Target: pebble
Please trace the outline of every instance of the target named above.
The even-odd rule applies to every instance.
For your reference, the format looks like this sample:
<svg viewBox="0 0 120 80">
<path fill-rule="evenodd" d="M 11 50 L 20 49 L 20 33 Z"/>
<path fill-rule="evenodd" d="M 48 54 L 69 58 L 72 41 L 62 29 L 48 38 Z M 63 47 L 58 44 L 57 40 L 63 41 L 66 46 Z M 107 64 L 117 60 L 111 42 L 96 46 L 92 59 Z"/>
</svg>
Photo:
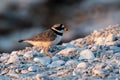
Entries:
<svg viewBox="0 0 120 80">
<path fill-rule="evenodd" d="M 34 58 L 34 62 L 37 62 L 43 65 L 44 66 L 45 66 L 51 63 L 51 58 L 49 57 L 42 57 L 38 58 Z"/>
<path fill-rule="evenodd" d="M 48 67 L 53 68 L 59 67 L 65 64 L 65 61 L 61 60 L 58 60 L 53 62 L 49 65 L 48 66 Z"/>
<path fill-rule="evenodd" d="M 45 73 L 41 73 L 43 74 L 36 74 L 35 79 L 36 80 L 49 80 L 49 78 L 47 74 Z"/>
<path fill-rule="evenodd" d="M 110 42 L 115 41 L 116 37 L 114 34 L 109 34 L 106 39 L 106 41 Z"/>
<path fill-rule="evenodd" d="M 76 66 L 78 63 L 78 61 L 76 60 L 68 60 L 65 64 L 65 66 Z"/>
<path fill-rule="evenodd" d="M 55 55 L 59 55 L 68 56 L 71 54 L 69 53 L 73 53 L 76 54 L 77 50 L 76 48 L 67 48 L 63 50 L 62 50 Z"/>
<path fill-rule="evenodd" d="M 120 59 L 120 53 L 115 53 L 112 58 L 112 60 L 118 63 L 119 65 L 120 63 L 119 64 Z"/>
<path fill-rule="evenodd" d="M 79 50 L 83 49 L 79 47 L 74 45 L 75 44 L 65 43 L 61 45 L 66 46 L 66 48 L 75 48 Z"/>
<path fill-rule="evenodd" d="M 37 66 L 30 66 L 28 69 L 28 71 L 33 72 L 37 71 Z"/>
<path fill-rule="evenodd" d="M 114 46 L 110 46 L 110 49 L 114 51 L 116 54 L 116 52 L 120 52 L 120 47 Z"/>
<path fill-rule="evenodd" d="M 84 62 L 80 62 L 77 66 L 77 68 L 81 68 L 84 69 L 88 68 L 89 64 L 88 66 L 88 63 Z"/>
<path fill-rule="evenodd" d="M 69 60 L 70 59 L 74 59 L 78 58 L 79 54 L 78 56 L 80 50 L 79 50 L 75 48 L 67 48 L 65 49 L 64 49 L 57 53 L 56 56 L 60 58 L 58 59 L 61 59 L 65 61 Z"/>
<path fill-rule="evenodd" d="M 93 76 L 96 76 L 105 77 L 105 74 L 103 70 L 93 70 Z"/>
<path fill-rule="evenodd" d="M 10 69 L 6 68 L 0 73 L 0 75 L 4 75 L 10 71 L 8 70 Z"/>
<path fill-rule="evenodd" d="M 19 61 L 19 57 L 16 55 L 11 55 L 7 62 L 7 64 L 14 63 Z"/>
<path fill-rule="evenodd" d="M 0 58 L 0 62 L 5 62 L 6 63 L 10 56 L 9 54 L 5 53 L 4 52 Z"/>
<path fill-rule="evenodd" d="M 107 65 L 104 63 L 99 63 L 95 65 L 95 69 L 101 69 Z"/>
<path fill-rule="evenodd" d="M 84 49 L 86 50 L 82 50 L 80 53 L 80 55 L 79 60 L 86 59 L 92 59 L 92 61 L 95 57 L 93 53 L 93 52 L 88 49 Z"/>
<path fill-rule="evenodd" d="M 18 51 L 13 51 L 12 50 L 11 55 L 17 55 Z"/>
<path fill-rule="evenodd" d="M 26 52 L 23 56 L 29 59 L 33 58 L 33 52 L 31 51 L 27 51 L 29 52 Z"/>
<path fill-rule="evenodd" d="M 26 70 L 22 70 L 21 73 L 24 74 L 28 73 L 30 71 Z M 31 69 L 31 71 L 32 71 L 32 70 Z"/>
<path fill-rule="evenodd" d="M 53 62 L 59 60 L 59 58 L 55 56 L 53 56 L 52 59 Z"/>
<path fill-rule="evenodd" d="M 105 45 L 106 39 L 104 38 L 98 37 L 100 38 L 96 38 L 95 41 L 97 45 Z"/>
</svg>

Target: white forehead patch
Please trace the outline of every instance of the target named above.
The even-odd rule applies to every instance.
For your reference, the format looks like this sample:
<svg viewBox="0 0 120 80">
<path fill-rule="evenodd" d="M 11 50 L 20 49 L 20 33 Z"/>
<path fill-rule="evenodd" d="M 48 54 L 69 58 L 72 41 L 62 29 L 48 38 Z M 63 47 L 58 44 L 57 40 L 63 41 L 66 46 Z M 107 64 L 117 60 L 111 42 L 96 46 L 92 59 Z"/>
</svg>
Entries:
<svg viewBox="0 0 120 80">
<path fill-rule="evenodd" d="M 64 28 L 64 25 L 62 25 L 62 28 Z"/>
<path fill-rule="evenodd" d="M 56 24 L 52 27 L 56 27 L 60 26 L 60 24 Z"/>
</svg>

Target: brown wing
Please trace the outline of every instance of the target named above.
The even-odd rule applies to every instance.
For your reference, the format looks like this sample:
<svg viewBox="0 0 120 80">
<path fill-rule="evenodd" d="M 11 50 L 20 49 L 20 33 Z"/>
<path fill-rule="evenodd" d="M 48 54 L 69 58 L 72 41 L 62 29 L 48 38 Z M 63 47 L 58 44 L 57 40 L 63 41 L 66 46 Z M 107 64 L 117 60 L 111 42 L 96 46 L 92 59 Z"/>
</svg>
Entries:
<svg viewBox="0 0 120 80">
<path fill-rule="evenodd" d="M 55 40 L 55 39 L 57 35 L 50 29 L 47 30 L 37 35 L 30 39 L 30 40 L 37 41 L 50 41 Z"/>
</svg>

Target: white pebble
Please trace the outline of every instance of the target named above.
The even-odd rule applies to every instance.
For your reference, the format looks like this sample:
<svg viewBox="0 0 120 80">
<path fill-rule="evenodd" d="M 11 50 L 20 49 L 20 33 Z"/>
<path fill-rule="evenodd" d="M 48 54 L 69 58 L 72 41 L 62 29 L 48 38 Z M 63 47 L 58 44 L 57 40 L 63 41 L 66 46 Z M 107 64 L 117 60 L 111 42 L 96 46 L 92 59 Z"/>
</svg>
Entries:
<svg viewBox="0 0 120 80">
<path fill-rule="evenodd" d="M 106 41 L 111 42 L 115 40 L 116 36 L 113 34 L 109 34 L 106 39 Z"/>
<path fill-rule="evenodd" d="M 65 43 L 61 45 L 66 46 L 66 48 L 72 48 L 81 49 L 77 46 L 69 43 Z"/>
<path fill-rule="evenodd" d="M 12 51 L 11 55 L 17 55 L 18 51 Z"/>
<path fill-rule="evenodd" d="M 38 62 L 42 64 L 42 65 L 46 65 L 50 64 L 51 60 L 51 58 L 49 57 L 42 57 L 40 58 L 34 58 L 34 62 Z"/>
<path fill-rule="evenodd" d="M 95 43 L 98 45 L 105 45 L 106 39 L 104 38 L 98 37 L 100 38 L 95 38 Z"/>
<path fill-rule="evenodd" d="M 19 61 L 19 57 L 16 55 L 11 56 L 13 55 L 11 55 L 7 62 L 7 64 L 13 63 Z"/>
<path fill-rule="evenodd" d="M 53 56 L 52 59 L 53 62 L 59 60 L 59 58 L 55 56 Z"/>
<path fill-rule="evenodd" d="M 34 66 L 30 66 L 28 69 L 28 71 L 33 72 L 37 70 L 36 68 L 38 67 Z"/>
<path fill-rule="evenodd" d="M 78 61 L 76 60 L 68 60 L 65 65 L 66 66 L 76 66 L 78 63 Z"/>
<path fill-rule="evenodd" d="M 63 50 L 62 50 L 56 54 L 59 55 L 69 56 L 70 53 L 72 53 L 76 54 L 77 50 L 76 48 L 67 48 Z"/>
<path fill-rule="evenodd" d="M 80 62 L 77 66 L 77 68 L 81 68 L 84 69 L 88 68 L 88 63 L 82 62 Z"/>
<path fill-rule="evenodd" d="M 29 59 L 33 57 L 33 52 L 31 51 L 27 51 L 29 52 L 26 52 L 23 56 Z"/>
<path fill-rule="evenodd" d="M 3 53 L 3 54 L 0 58 L 0 62 L 5 62 L 6 63 L 10 56 L 11 55 L 7 54 Z"/>
<path fill-rule="evenodd" d="M 28 70 L 22 70 L 21 73 L 24 74 L 28 73 Z"/>
<path fill-rule="evenodd" d="M 51 68 L 59 67 L 65 64 L 65 61 L 61 60 L 58 60 L 53 62 L 49 65 L 47 66 Z"/>
<path fill-rule="evenodd" d="M 92 59 L 92 61 L 95 57 L 93 53 L 91 53 L 93 52 L 88 49 L 85 50 L 81 51 L 80 54 L 79 60 L 86 59 Z"/>
<path fill-rule="evenodd" d="M 104 63 L 99 63 L 95 65 L 95 69 L 101 69 L 107 65 Z"/>
<path fill-rule="evenodd" d="M 102 70 L 93 70 L 93 76 L 97 76 L 104 77 L 105 75 L 104 71 Z"/>
</svg>

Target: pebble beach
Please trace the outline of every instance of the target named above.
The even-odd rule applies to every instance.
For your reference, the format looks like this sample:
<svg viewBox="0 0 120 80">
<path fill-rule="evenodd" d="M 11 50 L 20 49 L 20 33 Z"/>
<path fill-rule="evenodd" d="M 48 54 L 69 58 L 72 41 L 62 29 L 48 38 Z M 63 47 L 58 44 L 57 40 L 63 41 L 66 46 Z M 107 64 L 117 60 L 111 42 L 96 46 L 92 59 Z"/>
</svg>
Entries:
<svg viewBox="0 0 120 80">
<path fill-rule="evenodd" d="M 15 51 L 10 52 L 12 53 L 1 53 L 0 56 L 0 80 L 120 80 L 120 25 L 118 24 L 116 25 L 109 25 L 106 29 L 102 29 L 98 31 L 96 30 L 95 30 L 90 34 L 83 38 L 79 38 L 75 40 L 73 40 L 68 43 L 64 43 L 61 45 L 57 45 L 50 47 L 49 52 L 54 56 L 50 58 L 49 56 L 43 57 L 42 58 L 42 54 L 40 52 L 41 48 L 29 47 L 24 48 L 26 49 Z"/>
</svg>

